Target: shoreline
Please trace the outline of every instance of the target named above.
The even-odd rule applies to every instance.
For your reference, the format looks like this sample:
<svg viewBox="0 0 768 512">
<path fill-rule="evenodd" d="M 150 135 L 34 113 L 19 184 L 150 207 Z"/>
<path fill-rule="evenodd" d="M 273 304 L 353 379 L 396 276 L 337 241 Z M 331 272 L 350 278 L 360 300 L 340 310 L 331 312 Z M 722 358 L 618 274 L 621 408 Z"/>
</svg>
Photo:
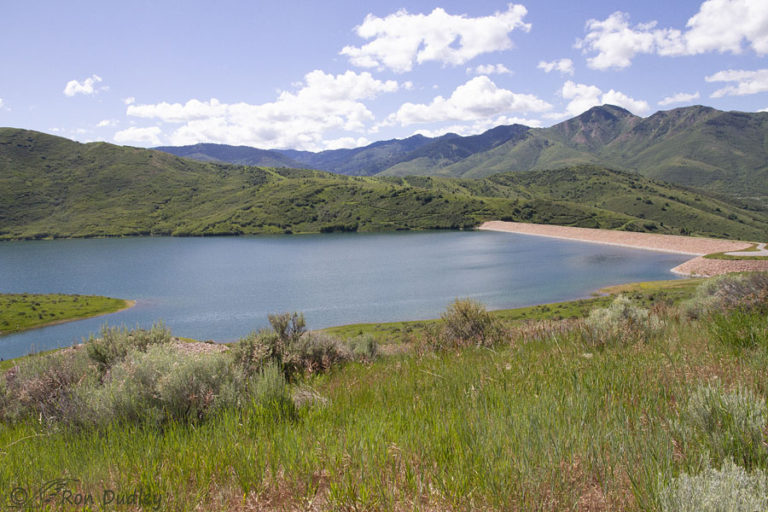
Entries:
<svg viewBox="0 0 768 512">
<path fill-rule="evenodd" d="M 768 261 L 752 260 L 728 260 L 706 259 L 704 255 L 721 252 L 738 251 L 751 247 L 756 242 L 692 237 L 677 235 L 618 231 L 612 230 L 500 221 L 488 221 L 479 226 L 478 230 L 494 231 L 593 243 L 639 249 L 690 255 L 694 257 L 669 270 L 674 274 L 692 277 L 709 277 L 732 272 L 755 271 L 768 271 Z"/>
<path fill-rule="evenodd" d="M 0 338 L 34 330 L 52 326 L 87 319 L 118 313 L 125 311 L 134 307 L 138 301 L 123 299 L 125 303 L 125 306 L 115 311 L 105 312 L 96 314 L 64 319 L 57 320 L 10 332 L 6 332 L 0 331 Z"/>
</svg>

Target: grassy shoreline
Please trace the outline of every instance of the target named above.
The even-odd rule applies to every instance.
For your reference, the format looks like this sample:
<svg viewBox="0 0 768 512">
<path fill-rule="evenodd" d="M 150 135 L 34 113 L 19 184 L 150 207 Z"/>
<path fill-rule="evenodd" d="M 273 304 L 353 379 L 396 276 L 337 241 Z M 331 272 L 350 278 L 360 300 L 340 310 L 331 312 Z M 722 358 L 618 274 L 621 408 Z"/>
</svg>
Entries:
<svg viewBox="0 0 768 512">
<path fill-rule="evenodd" d="M 72 294 L 25 294 L 0 294 L 0 337 L 6 335 L 49 326 L 123 311 L 134 306 L 136 301 L 99 296 Z"/>
<path fill-rule="evenodd" d="M 592 308 L 606 306 L 617 294 L 629 294 L 646 306 L 652 305 L 654 301 L 678 302 L 690 296 L 697 285 L 701 282 L 700 278 L 666 280 L 630 283 L 608 286 L 593 292 L 593 297 L 566 301 L 488 311 L 494 317 L 507 322 L 550 320 L 585 317 Z M 424 333 L 425 329 L 438 323 L 440 318 L 433 319 L 347 324 L 329 327 L 317 330 L 341 338 L 351 338 L 361 335 L 371 335 L 380 344 L 389 345 L 403 342 L 413 337 Z M 13 366 L 14 362 L 31 357 L 26 355 L 15 358 L 0 361 L 0 372 Z M 99 316 L 125 310 L 135 305 L 135 301 L 125 300 L 126 306 L 118 310 L 95 314 L 90 316 Z M 32 329 L 81 319 L 86 317 L 79 317 L 27 328 Z M 30 356 L 49 354 L 61 349 L 54 349 L 35 353 Z M 200 342 L 191 338 L 182 338 L 188 342 Z"/>
</svg>

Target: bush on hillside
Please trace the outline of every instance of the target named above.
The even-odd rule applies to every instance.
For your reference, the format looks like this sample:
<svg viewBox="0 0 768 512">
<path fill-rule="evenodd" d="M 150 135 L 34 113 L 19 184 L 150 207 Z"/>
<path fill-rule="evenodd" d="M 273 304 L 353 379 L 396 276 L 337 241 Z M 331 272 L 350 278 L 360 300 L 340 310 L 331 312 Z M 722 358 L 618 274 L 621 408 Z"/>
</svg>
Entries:
<svg viewBox="0 0 768 512">
<path fill-rule="evenodd" d="M 145 351 L 133 350 L 121 361 L 113 366 L 104 386 L 85 388 L 82 392 L 83 400 L 92 412 L 92 418 L 102 423 L 120 422 L 161 424 L 173 420 L 182 421 L 201 420 L 227 404 L 225 399 L 232 399 L 234 393 L 222 393 L 223 389 L 232 384 L 233 376 L 225 354 L 207 354 L 203 356 L 183 353 L 173 347 L 165 345 L 154 345 Z"/>
<path fill-rule="evenodd" d="M 727 274 L 708 279 L 699 285 L 693 298 L 684 304 L 685 312 L 692 318 L 698 318 L 704 315 L 715 312 L 724 312 L 739 309 L 744 311 L 768 313 L 768 272 L 752 272 L 739 274 Z"/>
<path fill-rule="evenodd" d="M 749 469 L 768 460 L 768 451 L 766 447 L 765 429 L 768 424 L 768 409 L 764 400 L 747 389 L 739 388 L 731 392 L 724 391 L 721 387 L 708 384 L 699 387 L 693 392 L 679 414 L 679 418 L 672 424 L 672 430 L 684 452 L 690 449 L 698 450 L 705 449 L 716 465 L 730 457 Z"/>
<path fill-rule="evenodd" d="M 751 512 L 768 510 L 768 475 L 760 469 L 749 473 L 729 459 L 724 462 L 719 470 L 709 467 L 697 475 L 682 474 L 667 485 L 662 486 L 659 498 L 661 512 L 701 512 L 710 511 Z"/>
<path fill-rule="evenodd" d="M 247 377 L 263 370 L 266 365 L 273 364 L 283 369 L 286 378 L 291 380 L 302 372 L 315 373 L 329 370 L 332 366 L 345 361 L 355 360 L 369 363 L 377 356 L 378 348 L 375 340 L 370 336 L 361 336 L 345 341 L 321 332 L 306 332 L 303 315 L 285 313 L 269 316 L 272 329 L 253 333 L 240 340 L 231 350 L 235 366 Z"/>
<path fill-rule="evenodd" d="M 98 379 L 96 370 L 85 351 L 78 348 L 71 348 L 52 353 L 29 358 L 5 373 L 0 397 L 0 418 L 9 421 L 28 419 L 49 423 L 62 419 L 69 419 L 79 415 L 82 406 L 74 390 L 79 386 L 92 385 Z"/>
<path fill-rule="evenodd" d="M 87 354 L 97 364 L 102 376 L 116 363 L 122 360 L 132 351 L 144 352 L 151 346 L 169 343 L 172 339 L 170 330 L 165 327 L 163 322 L 155 323 L 150 329 L 137 328 L 129 331 L 125 326 L 119 327 L 103 327 L 98 338 L 91 336 L 86 343 Z"/>
<path fill-rule="evenodd" d="M 160 323 L 148 329 L 103 328 L 101 338 L 90 338 L 83 348 L 74 348 L 27 359 L 0 378 L 0 419 L 11 421 L 30 419 L 84 426 L 102 426 L 115 422 L 160 425 L 169 422 L 201 422 L 224 408 L 265 407 L 283 417 L 292 417 L 296 409 L 287 387 L 287 380 L 296 378 L 299 374 L 326 371 L 341 362 L 352 360 L 368 362 L 376 358 L 377 346 L 373 337 L 363 335 L 346 342 L 323 333 L 306 332 L 302 314 L 269 315 L 272 328 L 245 337 L 226 352 L 199 354 L 171 344 L 171 332 Z"/>
<path fill-rule="evenodd" d="M 652 335 L 663 327 L 662 321 L 656 316 L 650 314 L 648 310 L 635 305 L 626 296 L 618 295 L 609 307 L 593 309 L 583 323 L 580 331 L 582 340 L 586 345 L 592 348 L 599 348 L 607 346 L 621 346 L 647 341 Z"/>
<path fill-rule="evenodd" d="M 428 337 L 428 343 L 434 348 L 451 348 L 471 346 L 490 347 L 502 341 L 504 337 L 500 322 L 491 316 L 483 304 L 471 299 L 455 299 L 441 316 L 442 321 L 436 331 Z"/>
</svg>

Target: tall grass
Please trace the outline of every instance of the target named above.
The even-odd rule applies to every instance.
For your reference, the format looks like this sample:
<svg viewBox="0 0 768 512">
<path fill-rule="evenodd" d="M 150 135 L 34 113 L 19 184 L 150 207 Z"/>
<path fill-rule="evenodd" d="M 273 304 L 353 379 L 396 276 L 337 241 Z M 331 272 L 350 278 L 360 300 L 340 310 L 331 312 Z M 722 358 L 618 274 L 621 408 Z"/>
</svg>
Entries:
<svg viewBox="0 0 768 512">
<path fill-rule="evenodd" d="M 325 343 L 302 332 L 294 337 L 274 330 L 245 339 L 229 352 L 230 368 L 239 379 L 260 379 L 248 397 L 194 422 L 171 416 L 159 429 L 147 422 L 111 424 L 99 430 L 63 428 L 51 433 L 33 418 L 6 424 L 0 431 L 0 491 L 64 476 L 80 479 L 83 490 L 138 487 L 162 495 L 165 510 L 666 510 L 685 496 L 676 490 L 716 485 L 709 467 L 734 476 L 727 481 L 746 481 L 751 492 L 763 485 L 726 465 L 732 459 L 755 475 L 768 471 L 766 459 L 759 451 L 760 429 L 765 427 L 765 395 L 768 389 L 765 361 L 746 352 L 722 351 L 707 327 L 709 319 L 671 315 L 632 342 L 585 343 L 578 321 L 514 330 L 501 325 L 502 337 L 492 345 L 479 344 L 469 335 L 449 350 L 427 350 L 382 358 L 368 364 L 348 364 L 338 371 L 295 373 L 286 381 L 284 368 L 265 354 L 280 346 L 282 360 L 315 351 L 297 348 L 305 344 L 321 349 Z M 137 355 L 136 360 L 166 349 L 159 345 Z M 723 386 L 699 387 L 716 376 Z M 179 389 L 198 389 L 180 379 Z M 305 361 L 323 361 L 312 354 Z M 353 344 L 341 343 L 352 354 Z"/>
</svg>

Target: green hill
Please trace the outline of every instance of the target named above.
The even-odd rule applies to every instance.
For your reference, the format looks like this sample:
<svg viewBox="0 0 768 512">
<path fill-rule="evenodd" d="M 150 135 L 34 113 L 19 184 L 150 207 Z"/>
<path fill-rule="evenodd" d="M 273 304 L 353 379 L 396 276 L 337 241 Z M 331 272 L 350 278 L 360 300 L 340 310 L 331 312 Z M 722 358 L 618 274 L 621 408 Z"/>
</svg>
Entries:
<svg viewBox="0 0 768 512">
<path fill-rule="evenodd" d="M 551 171 L 500 174 L 481 179 L 430 177 L 352 177 L 316 171 L 281 168 L 265 168 L 198 162 L 157 151 L 97 143 L 83 144 L 37 132 L 7 128 L 0 129 L 0 239 L 149 235 L 210 235 L 468 228 L 490 218 L 570 225 L 752 239 L 766 239 L 768 215 L 763 211 L 746 209 L 742 205 L 628 173 L 587 166 Z"/>
</svg>

